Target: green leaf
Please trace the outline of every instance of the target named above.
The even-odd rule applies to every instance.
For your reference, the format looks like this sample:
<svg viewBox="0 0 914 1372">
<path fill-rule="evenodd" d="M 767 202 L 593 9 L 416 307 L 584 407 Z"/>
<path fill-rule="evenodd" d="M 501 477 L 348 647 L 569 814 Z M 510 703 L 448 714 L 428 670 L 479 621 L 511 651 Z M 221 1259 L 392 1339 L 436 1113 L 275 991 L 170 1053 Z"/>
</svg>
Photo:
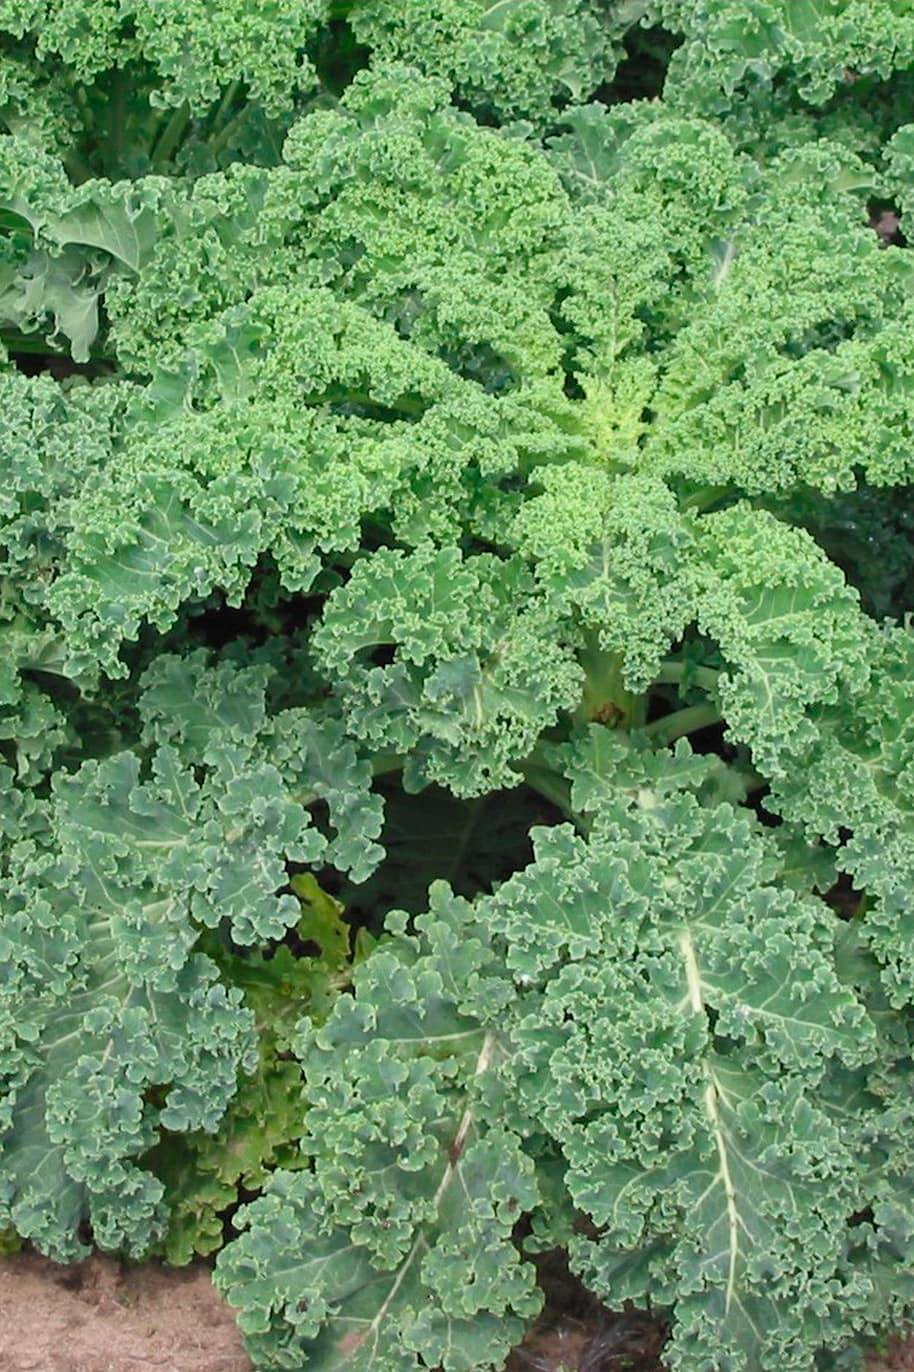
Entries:
<svg viewBox="0 0 914 1372">
<path fill-rule="evenodd" d="M 516 1139 L 482 1104 L 486 1084 L 503 1049 L 498 1028 L 485 1029 L 460 1002 L 489 976 L 491 957 L 469 921 L 470 910 L 439 887 L 425 926 L 441 957 L 440 965 L 410 957 L 408 938 L 385 943 L 355 972 L 356 998 L 341 997 L 326 1025 L 300 1034 L 309 1103 L 303 1149 L 314 1170 L 302 1174 L 276 1173 L 262 1198 L 240 1212 L 235 1221 L 246 1232 L 220 1256 L 215 1281 L 237 1309 L 253 1355 L 263 1367 L 330 1366 L 381 1369 L 437 1365 L 454 1372 L 499 1366 L 539 1305 L 531 1268 L 522 1264 L 510 1238 L 516 1220 L 537 1199 L 533 1168 Z M 312 1237 L 304 1250 L 301 1240 L 306 1225 Z"/>
<path fill-rule="evenodd" d="M 532 1182 L 538 1162 L 560 1148 L 570 1198 L 593 1222 L 593 1237 L 572 1239 L 573 1262 L 608 1304 L 653 1299 L 674 1307 L 673 1362 L 686 1368 L 721 1355 L 760 1365 L 774 1356 L 799 1369 L 818 1345 L 842 1339 L 848 1321 L 867 1322 L 865 1269 L 851 1274 L 845 1247 L 849 1219 L 873 1193 L 860 1142 L 877 1118 L 871 1101 L 845 1140 L 817 1094 L 830 1073 L 869 1070 L 881 1051 L 873 1021 L 834 967 L 835 918 L 823 903 L 774 884 L 783 858 L 758 825 L 726 804 L 702 805 L 690 791 L 709 770 L 681 755 L 678 787 L 651 789 L 651 768 L 662 779 L 660 759 L 634 753 L 629 767 L 645 778 L 641 786 L 606 787 L 588 841 L 566 826 L 537 832 L 535 862 L 471 906 L 436 884 L 427 916 L 390 918 L 389 936 L 355 975 L 355 994 L 341 997 L 326 1024 L 299 1037 L 309 1103 L 303 1148 L 310 1170 L 296 1177 L 280 1174 L 240 1219 L 246 1232 L 219 1257 L 216 1280 L 240 1313 L 254 1358 L 265 1367 L 402 1366 L 495 1367 L 502 1353 L 472 1314 L 513 1309 L 527 1312 L 506 1222 L 496 1243 L 495 1221 L 540 1204 Z"/>
<path fill-rule="evenodd" d="M 576 699 L 579 673 L 566 646 L 556 638 L 547 609 L 538 598 L 532 581 L 518 561 L 504 561 L 484 554 L 463 558 L 455 547 L 438 550 L 425 546 L 409 554 L 384 549 L 357 564 L 348 583 L 330 595 L 314 643 L 319 665 L 331 676 L 352 733 L 374 749 L 409 754 L 404 784 L 415 790 L 430 780 L 448 785 L 455 794 L 470 796 L 519 779 L 510 764 L 530 751 L 539 733 Z M 394 648 L 390 666 L 371 665 L 370 651 L 379 647 Z"/>
</svg>

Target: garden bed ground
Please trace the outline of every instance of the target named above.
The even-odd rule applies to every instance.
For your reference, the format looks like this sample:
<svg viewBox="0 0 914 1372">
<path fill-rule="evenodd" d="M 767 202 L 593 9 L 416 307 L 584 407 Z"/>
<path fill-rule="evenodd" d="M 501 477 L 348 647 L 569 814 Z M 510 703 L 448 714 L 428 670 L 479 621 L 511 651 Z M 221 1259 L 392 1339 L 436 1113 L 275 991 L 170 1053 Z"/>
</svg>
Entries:
<svg viewBox="0 0 914 1372">
<path fill-rule="evenodd" d="M 0 1369 L 4 1372 L 176 1372 L 251 1372 L 232 1314 L 213 1289 L 206 1265 L 179 1270 L 152 1265 L 130 1268 L 98 1256 L 73 1267 L 61 1267 L 29 1253 L 9 1257 L 0 1264 Z M 658 1356 L 663 1332 L 641 1317 L 624 1317 L 613 1322 L 600 1312 L 580 1306 L 570 1312 L 550 1313 L 511 1359 L 509 1372 L 557 1372 L 561 1366 L 576 1372 L 663 1372 Z M 914 1372 L 914 1341 L 895 1346 L 885 1359 L 871 1361 L 868 1372 Z"/>
<path fill-rule="evenodd" d="M 0 1269 L 0 1367 L 5 1372 L 249 1372 L 250 1365 L 232 1314 L 211 1286 L 209 1270 L 203 1265 L 180 1270 L 150 1265 L 131 1269 L 97 1256 L 73 1267 L 62 1267 L 30 1254 L 21 1254 L 4 1261 Z"/>
</svg>

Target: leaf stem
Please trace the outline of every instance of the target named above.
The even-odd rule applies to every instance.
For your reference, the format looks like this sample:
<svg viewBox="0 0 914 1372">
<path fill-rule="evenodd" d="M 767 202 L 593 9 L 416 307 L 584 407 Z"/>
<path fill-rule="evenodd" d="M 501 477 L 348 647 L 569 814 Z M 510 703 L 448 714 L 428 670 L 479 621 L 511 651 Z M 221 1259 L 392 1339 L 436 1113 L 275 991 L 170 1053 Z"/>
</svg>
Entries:
<svg viewBox="0 0 914 1372">
<path fill-rule="evenodd" d="M 378 753 L 371 761 L 373 775 L 377 777 L 401 770 L 404 764 L 404 758 L 402 754 L 392 752 Z"/>
<path fill-rule="evenodd" d="M 224 125 L 220 131 L 209 142 L 210 153 L 214 156 L 222 151 L 237 128 L 247 116 L 251 107 L 245 103 Z"/>
<path fill-rule="evenodd" d="M 68 176 L 73 184 L 77 186 L 87 181 L 94 179 L 96 175 L 88 163 L 78 152 L 71 150 L 66 153 L 62 160 Z"/>
<path fill-rule="evenodd" d="M 689 706 L 665 716 L 646 727 L 645 732 L 655 746 L 664 746 L 683 736 L 720 722 L 721 716 L 717 707 L 709 702 L 696 705 Z"/>
<path fill-rule="evenodd" d="M 683 497 L 680 501 L 680 509 L 701 512 L 708 510 L 713 506 L 730 495 L 733 488 L 728 485 L 719 485 L 707 484 L 696 489 Z"/>
<path fill-rule="evenodd" d="M 531 757 L 519 766 L 526 784 L 558 808 L 583 834 L 589 830 L 583 818 L 573 809 L 571 798 L 571 784 L 568 779 L 544 764 Z"/>
<path fill-rule="evenodd" d="M 621 655 L 602 648 L 594 633 L 578 657 L 585 674 L 585 681 L 582 699 L 575 716 L 578 723 L 600 722 L 615 727 L 629 729 L 643 726 L 647 705 L 647 697 L 633 693 L 623 683 L 623 661 Z"/>
<path fill-rule="evenodd" d="M 160 169 L 166 166 L 171 160 L 189 122 L 190 114 L 187 103 L 183 102 L 180 106 L 175 108 L 157 140 L 151 160 L 156 169 Z"/>
<path fill-rule="evenodd" d="M 240 79 L 229 83 L 223 95 L 211 122 L 211 134 L 221 129 L 239 92 L 241 85 Z"/>
<path fill-rule="evenodd" d="M 684 661 L 669 659 L 663 662 L 656 679 L 660 684 L 694 684 L 712 694 L 718 689 L 721 672 L 716 669 Z"/>
</svg>

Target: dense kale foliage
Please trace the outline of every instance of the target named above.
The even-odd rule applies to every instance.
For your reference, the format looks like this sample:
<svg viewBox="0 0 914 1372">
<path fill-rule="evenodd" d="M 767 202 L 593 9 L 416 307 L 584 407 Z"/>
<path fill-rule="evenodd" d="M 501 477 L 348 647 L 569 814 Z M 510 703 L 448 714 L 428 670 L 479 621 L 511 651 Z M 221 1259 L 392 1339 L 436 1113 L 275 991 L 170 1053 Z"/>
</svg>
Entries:
<svg viewBox="0 0 914 1372">
<path fill-rule="evenodd" d="M 862 1340 L 914 1315 L 914 637 L 914 359 L 914 123 L 914 3 L 906 0 L 115 0 L 0 0 L 0 1249 L 23 1238 L 61 1261 L 98 1248 L 181 1263 L 218 1250 L 216 1281 L 237 1310 L 258 1369 L 497 1370 L 540 1308 L 533 1256 L 557 1246 L 602 1301 L 651 1308 L 670 1320 L 673 1372 L 796 1372 L 854 1365 Z"/>
</svg>

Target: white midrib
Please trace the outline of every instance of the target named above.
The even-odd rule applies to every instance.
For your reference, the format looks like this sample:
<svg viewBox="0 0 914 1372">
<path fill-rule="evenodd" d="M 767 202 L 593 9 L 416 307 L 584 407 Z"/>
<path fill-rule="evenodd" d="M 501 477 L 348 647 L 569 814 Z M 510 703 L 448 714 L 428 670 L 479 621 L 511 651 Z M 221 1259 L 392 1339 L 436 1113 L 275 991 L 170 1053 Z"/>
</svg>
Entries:
<svg viewBox="0 0 914 1372">
<path fill-rule="evenodd" d="M 718 1105 L 719 1095 L 717 1081 L 710 1065 L 706 1063 L 705 1070 L 708 1080 L 703 1097 L 703 1106 L 716 1147 L 719 1161 L 719 1175 L 724 1192 L 729 1232 L 729 1265 L 725 1301 L 725 1309 L 728 1314 L 735 1293 L 737 1264 L 739 1249 L 739 1219 L 736 1191 L 732 1178 L 724 1130 Z M 680 933 L 679 943 L 685 967 L 689 1004 L 696 1013 L 705 1011 L 701 977 L 691 932 L 686 928 Z"/>
<path fill-rule="evenodd" d="M 352 1351 L 378 1332 L 398 1292 L 410 1271 L 416 1256 L 426 1237 L 421 1229 L 400 1268 L 396 1279 L 384 1301 L 364 1333 L 352 1347 Z M 437 1209 L 456 1174 L 461 1154 L 474 1118 L 472 1109 L 468 1107 L 462 1116 L 450 1150 L 450 1158 L 432 1201 L 433 1209 Z M 490 1029 L 486 1034 L 472 1074 L 474 1078 L 483 1075 L 491 1064 L 496 1044 L 496 1032 Z"/>
</svg>

